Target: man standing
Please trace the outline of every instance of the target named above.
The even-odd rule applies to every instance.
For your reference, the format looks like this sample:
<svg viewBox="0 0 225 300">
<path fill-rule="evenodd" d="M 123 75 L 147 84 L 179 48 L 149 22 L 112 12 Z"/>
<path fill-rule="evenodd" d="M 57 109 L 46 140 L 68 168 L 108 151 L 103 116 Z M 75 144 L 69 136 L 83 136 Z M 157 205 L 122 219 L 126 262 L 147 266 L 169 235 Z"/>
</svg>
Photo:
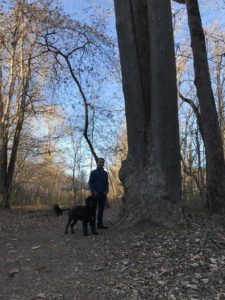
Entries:
<svg viewBox="0 0 225 300">
<path fill-rule="evenodd" d="M 93 196 L 97 199 L 98 206 L 97 223 L 97 227 L 100 229 L 107 229 L 108 227 L 103 225 L 103 214 L 107 196 L 108 191 L 109 187 L 108 180 L 108 175 L 106 171 L 104 169 L 104 159 L 102 158 L 98 158 L 97 163 L 97 168 L 91 172 L 89 180 L 89 186 Z"/>
</svg>

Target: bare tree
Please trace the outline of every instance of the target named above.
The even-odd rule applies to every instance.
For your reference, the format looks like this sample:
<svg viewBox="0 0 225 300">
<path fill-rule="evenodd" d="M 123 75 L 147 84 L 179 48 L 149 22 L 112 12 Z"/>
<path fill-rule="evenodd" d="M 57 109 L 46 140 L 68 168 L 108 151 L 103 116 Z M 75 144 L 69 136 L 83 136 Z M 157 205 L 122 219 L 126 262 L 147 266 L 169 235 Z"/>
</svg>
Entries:
<svg viewBox="0 0 225 300">
<path fill-rule="evenodd" d="M 115 63 L 115 57 L 114 44 L 113 40 L 102 31 L 101 21 L 95 20 L 95 24 L 92 26 L 87 25 L 65 17 L 63 21 L 63 26 L 57 23 L 52 25 L 52 28 L 43 35 L 44 41 L 41 45 L 46 46 L 47 50 L 52 53 L 58 66 L 58 75 L 60 69 L 65 71 L 68 75 L 68 71 L 82 100 L 84 111 L 84 118 L 83 135 L 96 162 L 98 157 L 92 141 L 90 128 L 90 112 L 93 108 L 92 101 L 88 96 L 87 90 L 90 86 L 88 77 L 91 77 L 91 80 L 96 80 L 100 76 L 100 72 L 103 72 L 103 64 L 107 65 L 110 69 Z"/>
<path fill-rule="evenodd" d="M 191 44 L 194 62 L 195 80 L 195 84 L 200 107 L 202 135 L 205 147 L 206 161 L 207 187 L 207 194 L 208 206 L 211 211 L 220 213 L 224 211 L 225 207 L 225 166 L 222 140 L 216 107 L 210 77 L 204 31 L 202 25 L 198 2 L 197 0 L 181 0 L 177 2 L 186 4 L 191 40 Z"/>
<path fill-rule="evenodd" d="M 11 206 L 9 200 L 13 179 L 21 133 L 25 118 L 30 114 L 34 112 L 34 105 L 41 97 L 41 91 L 44 84 L 43 78 L 47 77 L 49 71 L 47 66 L 44 67 L 46 50 L 40 47 L 37 42 L 39 38 L 41 30 L 41 18 L 44 25 L 51 12 L 47 13 L 46 6 L 50 5 L 50 1 L 42 1 L 38 4 L 33 3 L 29 4 L 25 1 L 15 1 L 10 9 L 3 7 L 0 32 L 1 68 L 0 73 L 1 87 L 0 114 L 1 118 L 0 122 L 0 170 L 1 168 L 0 177 L 1 187 L 0 191 L 1 205 L 6 208 Z M 38 15 L 38 17 L 33 16 Z"/>
</svg>

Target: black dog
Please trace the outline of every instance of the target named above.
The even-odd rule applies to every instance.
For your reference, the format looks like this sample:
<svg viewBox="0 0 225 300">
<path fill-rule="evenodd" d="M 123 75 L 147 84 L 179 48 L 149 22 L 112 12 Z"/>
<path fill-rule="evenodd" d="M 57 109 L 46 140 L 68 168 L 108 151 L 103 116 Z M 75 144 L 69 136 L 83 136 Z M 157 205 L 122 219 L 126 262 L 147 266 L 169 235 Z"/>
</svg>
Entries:
<svg viewBox="0 0 225 300">
<path fill-rule="evenodd" d="M 78 222 L 76 221 L 81 220 L 83 224 L 83 233 L 84 235 L 88 235 L 88 222 L 90 225 L 92 234 L 96 235 L 97 234 L 96 229 L 96 224 L 95 226 L 96 220 L 96 206 L 97 204 L 95 198 L 92 196 L 90 196 L 85 199 L 86 205 L 79 205 L 72 207 L 74 208 L 61 209 L 57 204 L 54 206 L 54 210 L 57 215 L 62 215 L 64 211 L 68 210 L 68 220 L 65 231 L 65 234 L 67 234 L 69 225 L 71 226 L 71 232 L 74 233 L 73 227 Z"/>
</svg>

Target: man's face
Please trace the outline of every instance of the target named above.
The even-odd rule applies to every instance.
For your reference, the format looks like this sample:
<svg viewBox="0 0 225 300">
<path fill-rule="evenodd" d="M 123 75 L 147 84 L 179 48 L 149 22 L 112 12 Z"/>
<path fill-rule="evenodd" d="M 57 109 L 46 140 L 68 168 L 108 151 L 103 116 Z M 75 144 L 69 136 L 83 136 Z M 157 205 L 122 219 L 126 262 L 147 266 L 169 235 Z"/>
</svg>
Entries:
<svg viewBox="0 0 225 300">
<path fill-rule="evenodd" d="M 97 167 L 99 168 L 103 168 L 104 166 L 104 160 L 103 159 L 99 159 L 97 163 Z"/>
</svg>

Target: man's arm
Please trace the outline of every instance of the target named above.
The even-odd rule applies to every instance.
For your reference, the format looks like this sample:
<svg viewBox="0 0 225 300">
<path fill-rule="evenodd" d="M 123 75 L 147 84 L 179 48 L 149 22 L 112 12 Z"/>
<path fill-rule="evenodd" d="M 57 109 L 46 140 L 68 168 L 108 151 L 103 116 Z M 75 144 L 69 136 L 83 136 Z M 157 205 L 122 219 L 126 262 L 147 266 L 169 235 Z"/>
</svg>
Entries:
<svg viewBox="0 0 225 300">
<path fill-rule="evenodd" d="M 107 183 L 106 194 L 108 194 L 109 190 L 109 186 L 108 173 L 106 172 L 107 179 Z"/>
<path fill-rule="evenodd" d="M 89 187 L 92 193 L 96 193 L 94 184 L 95 180 L 95 175 L 94 171 L 91 171 L 88 184 L 89 184 Z"/>
</svg>

